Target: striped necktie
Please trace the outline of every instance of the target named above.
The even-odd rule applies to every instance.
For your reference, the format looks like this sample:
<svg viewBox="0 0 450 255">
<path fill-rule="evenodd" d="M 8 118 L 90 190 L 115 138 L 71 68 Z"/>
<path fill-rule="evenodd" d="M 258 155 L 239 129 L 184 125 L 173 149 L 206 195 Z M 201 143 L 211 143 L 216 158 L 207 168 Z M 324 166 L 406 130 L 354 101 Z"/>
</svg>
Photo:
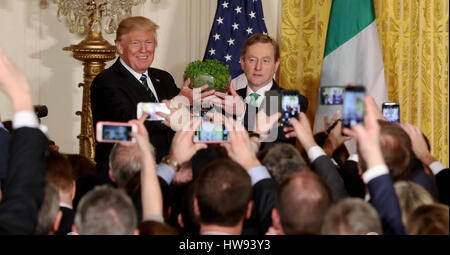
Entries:
<svg viewBox="0 0 450 255">
<path fill-rule="evenodd" d="M 155 102 L 157 101 L 156 98 L 149 87 L 147 81 L 147 76 L 144 74 L 143 73 L 141 77 L 140 78 L 140 82 L 141 80 L 142 84 L 145 88 L 150 94 L 151 102 Z"/>
</svg>

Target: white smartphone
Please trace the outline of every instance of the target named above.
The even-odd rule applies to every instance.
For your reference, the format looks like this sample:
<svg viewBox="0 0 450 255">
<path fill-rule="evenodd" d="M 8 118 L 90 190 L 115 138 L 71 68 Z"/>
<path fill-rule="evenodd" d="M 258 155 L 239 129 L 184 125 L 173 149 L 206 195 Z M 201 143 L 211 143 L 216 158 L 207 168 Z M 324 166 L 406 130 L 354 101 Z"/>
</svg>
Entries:
<svg viewBox="0 0 450 255">
<path fill-rule="evenodd" d="M 230 142 L 230 138 L 228 132 L 228 131 L 222 123 L 217 123 L 206 121 L 207 122 L 202 122 L 198 130 L 196 131 L 195 132 L 193 141 L 196 143 L 215 143 Z"/>
<path fill-rule="evenodd" d="M 137 127 L 135 124 L 131 124 L 126 122 L 115 122 L 99 121 L 96 125 L 96 137 L 98 142 L 105 143 L 116 143 L 121 141 L 126 142 L 136 142 L 135 138 L 131 137 L 131 132 L 137 132 Z"/>
<path fill-rule="evenodd" d="M 143 114 L 148 114 L 149 116 L 146 120 L 153 121 L 160 121 L 165 119 L 156 114 L 156 112 L 160 112 L 168 114 L 170 114 L 170 110 L 169 109 L 165 103 L 159 103 L 140 102 L 137 106 L 137 116 L 138 120 Z"/>
</svg>

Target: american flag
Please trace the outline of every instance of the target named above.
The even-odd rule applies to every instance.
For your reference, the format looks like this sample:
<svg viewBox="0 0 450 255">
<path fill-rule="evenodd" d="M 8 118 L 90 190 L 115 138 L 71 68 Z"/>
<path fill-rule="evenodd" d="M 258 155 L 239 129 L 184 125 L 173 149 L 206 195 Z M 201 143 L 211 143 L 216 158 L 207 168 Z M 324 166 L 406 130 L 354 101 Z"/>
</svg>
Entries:
<svg viewBox="0 0 450 255">
<path fill-rule="evenodd" d="M 214 20 L 203 59 L 217 59 L 229 65 L 231 75 L 233 79 L 243 73 L 239 62 L 242 46 L 247 39 L 254 34 L 259 33 L 267 34 L 267 30 L 265 24 L 261 0 L 218 0 L 218 4 Z"/>
</svg>

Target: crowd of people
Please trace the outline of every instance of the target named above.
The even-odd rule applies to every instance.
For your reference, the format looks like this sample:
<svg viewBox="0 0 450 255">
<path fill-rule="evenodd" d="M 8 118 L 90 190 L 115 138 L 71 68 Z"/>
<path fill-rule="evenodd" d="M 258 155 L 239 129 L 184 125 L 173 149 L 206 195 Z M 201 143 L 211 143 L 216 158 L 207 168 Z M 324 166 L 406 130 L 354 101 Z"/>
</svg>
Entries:
<svg viewBox="0 0 450 255">
<path fill-rule="evenodd" d="M 14 108 L 11 133 L 0 126 L 0 177 L 1 191 L 0 214 L 0 234 L 79 235 L 152 235 L 156 234 L 227 235 L 386 235 L 449 234 L 449 170 L 432 155 L 426 138 L 418 127 L 407 123 L 394 124 L 386 121 L 370 95 L 366 95 L 364 122 L 344 129 L 337 113 L 325 126 L 325 131 L 313 134 L 307 115 L 308 101 L 305 96 L 299 95 L 300 117 L 290 119 L 289 126 L 281 127 L 277 125 L 280 113 L 268 115 L 264 110 L 266 92 L 281 89 L 273 79 L 279 65 L 279 48 L 277 42 L 265 34 L 255 34 L 244 43 L 240 61 L 248 82 L 248 87 L 235 91 L 231 85 L 229 94 L 206 89 L 207 85 L 195 90 L 189 88 L 189 78 L 179 90 L 169 72 L 151 67 L 157 43 L 156 24 L 145 17 L 131 17 L 122 21 L 117 31 L 116 44 L 119 59 L 94 79 L 91 89 L 92 112 L 94 125 L 99 121 L 129 122 L 137 126 L 137 131 L 131 134 L 137 142 L 96 143 L 95 163 L 81 155 L 60 153 L 57 147 L 51 147 L 33 111 L 30 89 L 24 73 L 0 50 L 0 90 L 10 98 Z M 225 125 L 230 141 L 217 144 L 194 143 L 195 132 L 205 118 Z M 138 102 L 165 102 L 172 111 L 168 113 L 158 113 L 165 121 L 146 121 L 147 115 L 136 118 Z M 191 112 L 196 104 L 195 93 L 200 93 L 200 100 L 211 101 L 217 110 L 204 116 L 197 116 Z M 359 146 L 356 155 L 347 151 L 343 143 L 354 138 Z M 275 139 L 269 139 L 275 132 Z"/>
</svg>

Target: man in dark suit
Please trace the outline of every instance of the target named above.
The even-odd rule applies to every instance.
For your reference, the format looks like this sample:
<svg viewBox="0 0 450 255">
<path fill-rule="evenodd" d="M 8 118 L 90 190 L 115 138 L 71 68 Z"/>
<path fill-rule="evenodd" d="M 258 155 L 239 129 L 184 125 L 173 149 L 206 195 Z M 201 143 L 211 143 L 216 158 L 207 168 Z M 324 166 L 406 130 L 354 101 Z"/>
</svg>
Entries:
<svg viewBox="0 0 450 255">
<path fill-rule="evenodd" d="M 177 87 L 172 76 L 168 72 L 154 68 L 150 68 L 154 58 L 154 54 L 157 43 L 156 32 L 158 25 L 145 17 L 132 17 L 123 20 L 119 25 L 116 37 L 116 47 L 120 57 L 112 66 L 101 73 L 93 80 L 91 88 L 91 103 L 94 129 L 98 121 L 111 121 L 126 122 L 137 117 L 137 103 L 142 102 L 160 102 L 171 99 L 177 96 L 185 96 L 181 99 L 186 105 L 192 103 L 192 90 L 188 88 L 189 80 L 186 81 L 181 90 Z M 144 124 L 149 131 L 151 142 L 156 149 L 156 160 L 158 164 L 168 152 L 174 132 L 159 121 L 148 121 Z M 101 181 L 108 182 L 108 156 L 112 148 L 112 144 L 96 143 L 95 158 Z M 215 91 L 205 92 L 205 96 Z"/>
<path fill-rule="evenodd" d="M 4 54 L 0 47 L 0 90 L 6 93 L 12 101 L 15 113 L 13 117 L 13 131 L 9 150 L 9 154 L 6 175 L 2 184 L 3 198 L 0 203 L 0 234 L 33 234 L 37 221 L 39 208 L 40 208 L 44 198 L 45 188 L 45 180 L 44 161 L 45 153 L 48 149 L 48 140 L 44 133 L 38 128 L 39 124 L 32 105 L 30 89 L 25 76 Z"/>
<path fill-rule="evenodd" d="M 249 130 L 253 130 L 256 114 L 267 103 L 265 97 L 266 91 L 282 91 L 273 78 L 278 69 L 280 62 L 280 53 L 278 43 L 269 36 L 262 34 L 255 34 L 246 40 L 243 46 L 240 60 L 241 66 L 247 78 L 248 86 L 236 91 L 231 87 L 230 90 L 233 98 L 239 97 L 243 100 L 224 100 L 226 95 L 217 91 L 215 95 L 222 100 L 221 104 L 226 112 L 235 115 L 237 120 L 242 123 Z M 286 142 L 295 145 L 295 138 L 285 139 L 283 128 L 279 126 L 278 133 L 277 142 Z M 306 112 L 308 105 L 308 99 L 304 96 L 300 94 L 299 102 L 301 111 Z M 270 148 L 270 144 L 263 144 L 262 149 Z M 230 105 L 231 102 L 235 105 Z"/>
</svg>

